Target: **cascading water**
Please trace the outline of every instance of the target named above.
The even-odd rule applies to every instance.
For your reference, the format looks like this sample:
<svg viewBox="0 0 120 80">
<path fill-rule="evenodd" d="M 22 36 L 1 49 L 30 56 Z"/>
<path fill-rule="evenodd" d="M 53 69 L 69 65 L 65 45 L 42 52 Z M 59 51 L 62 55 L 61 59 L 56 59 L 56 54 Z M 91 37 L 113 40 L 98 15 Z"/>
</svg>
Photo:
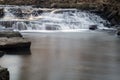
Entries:
<svg viewBox="0 0 120 80">
<path fill-rule="evenodd" d="M 34 31 L 38 30 L 36 31 L 47 30 L 75 30 L 88 29 L 90 25 L 96 25 L 101 29 L 105 28 L 104 25 L 106 22 L 106 20 L 104 20 L 100 17 L 94 14 L 87 12 L 83 12 L 79 10 L 75 9 L 53 9 L 37 8 L 33 8 L 30 6 L 25 8 L 23 5 L 23 7 L 15 6 L 10 7 L 10 6 L 8 7 L 4 7 L 5 11 L 5 16 L 0 21 L 1 26 L 8 28 L 8 27 L 14 29 L 12 30 L 25 31 Z M 3 25 L 4 21 L 7 21 L 7 25 L 8 23 L 10 24 L 6 26 L 5 24 Z"/>
</svg>

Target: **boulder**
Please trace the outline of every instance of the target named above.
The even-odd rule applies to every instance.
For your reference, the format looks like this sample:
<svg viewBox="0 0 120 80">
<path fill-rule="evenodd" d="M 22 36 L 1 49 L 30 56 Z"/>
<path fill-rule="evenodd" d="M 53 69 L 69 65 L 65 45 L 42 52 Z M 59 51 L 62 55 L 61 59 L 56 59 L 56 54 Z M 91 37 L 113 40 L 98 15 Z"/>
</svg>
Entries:
<svg viewBox="0 0 120 80">
<path fill-rule="evenodd" d="M 7 38 L 16 37 L 22 37 L 22 36 L 19 32 L 11 31 L 1 31 L 0 33 L 0 37 L 9 37 Z"/>
<path fill-rule="evenodd" d="M 9 50 L 13 50 L 11 49 L 16 50 L 29 50 L 30 48 L 31 42 L 24 38 L 18 37 L 7 38 L 5 37 L 1 37 L 0 40 L 0 50 L 4 50 L 2 51 Z"/>
<path fill-rule="evenodd" d="M 0 80 L 10 80 L 9 77 L 9 71 L 6 69 L 8 68 L 4 68 L 0 67 Z"/>
<path fill-rule="evenodd" d="M 90 30 L 94 30 L 98 29 L 97 25 L 90 25 L 89 28 Z"/>
</svg>

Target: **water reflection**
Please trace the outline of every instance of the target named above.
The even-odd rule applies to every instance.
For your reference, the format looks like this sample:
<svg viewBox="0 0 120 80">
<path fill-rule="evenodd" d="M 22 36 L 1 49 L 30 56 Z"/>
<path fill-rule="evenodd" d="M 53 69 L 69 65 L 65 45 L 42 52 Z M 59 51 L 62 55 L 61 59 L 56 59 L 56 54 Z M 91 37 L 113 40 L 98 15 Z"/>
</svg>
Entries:
<svg viewBox="0 0 120 80">
<path fill-rule="evenodd" d="M 120 64 L 119 54 L 120 50 L 119 39 L 113 36 L 103 32 L 104 33 L 98 32 L 91 32 L 87 31 L 89 32 L 79 32 L 73 33 L 75 32 L 69 33 L 38 33 L 34 33 L 24 34 L 25 37 L 30 39 L 32 42 L 31 51 L 32 55 L 6 55 L 1 58 L 0 59 L 0 64 L 3 66 L 8 67 L 11 73 L 11 80 L 119 80 L 119 76 L 120 72 L 119 70 Z"/>
<path fill-rule="evenodd" d="M 31 50 L 29 49 L 24 48 L 26 49 L 15 49 L 17 50 L 12 49 L 8 50 L 3 50 L 7 53 L 5 54 L 16 55 L 31 55 Z"/>
</svg>

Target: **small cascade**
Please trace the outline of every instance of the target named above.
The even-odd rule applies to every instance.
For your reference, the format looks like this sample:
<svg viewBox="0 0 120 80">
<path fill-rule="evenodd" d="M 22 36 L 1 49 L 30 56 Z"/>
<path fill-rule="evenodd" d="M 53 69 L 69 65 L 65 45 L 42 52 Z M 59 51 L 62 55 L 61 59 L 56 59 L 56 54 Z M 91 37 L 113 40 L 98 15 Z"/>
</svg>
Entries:
<svg viewBox="0 0 120 80">
<path fill-rule="evenodd" d="M 102 29 L 106 27 L 103 25 L 109 23 L 105 20 L 104 20 L 100 17 L 94 14 L 89 12 L 85 12 L 75 9 L 52 9 L 36 8 L 32 8 L 31 6 L 27 7 L 24 6 L 24 8 L 22 7 L 16 6 L 18 7 L 14 6 L 11 6 L 13 7 L 4 7 L 5 9 L 5 17 L 2 19 L 0 19 L 0 25 L 5 27 L 8 28 L 8 27 L 13 29 L 14 30 L 22 31 L 22 30 L 26 31 L 29 30 L 33 31 L 31 30 L 75 30 L 88 29 L 90 25 L 94 25 L 98 26 L 99 29 Z"/>
<path fill-rule="evenodd" d="M 14 19 L 16 17 L 9 11 L 9 7 L 5 7 L 7 8 L 4 8 L 5 17 L 4 15 L 3 20 L 7 20 Z"/>
<path fill-rule="evenodd" d="M 12 27 L 14 30 L 27 30 L 28 26 L 26 23 L 22 22 L 17 22 L 13 24 Z"/>
</svg>

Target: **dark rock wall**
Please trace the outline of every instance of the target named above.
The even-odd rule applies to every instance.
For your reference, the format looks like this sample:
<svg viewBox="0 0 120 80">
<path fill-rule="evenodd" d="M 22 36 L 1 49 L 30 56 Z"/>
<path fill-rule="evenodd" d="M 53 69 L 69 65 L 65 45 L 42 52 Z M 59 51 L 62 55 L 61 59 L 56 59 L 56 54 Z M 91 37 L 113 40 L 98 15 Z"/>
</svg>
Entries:
<svg viewBox="0 0 120 80">
<path fill-rule="evenodd" d="M 33 4 L 37 5 L 35 4 L 42 4 L 40 5 L 45 4 L 58 3 L 75 3 L 88 2 L 86 3 L 92 2 L 90 3 L 97 2 L 103 2 L 107 0 L 2 0 L 4 1 L 0 1 L 1 4 L 4 4 L 2 3 L 7 4 L 18 4 L 16 5 L 21 4 L 19 5 L 24 4 L 30 4 L 35 5 Z"/>
<path fill-rule="evenodd" d="M 120 5 L 114 4 L 110 4 L 108 5 L 104 5 L 103 15 L 106 19 L 110 21 L 110 22 L 113 26 L 117 24 L 119 24 L 120 26 Z"/>
</svg>

